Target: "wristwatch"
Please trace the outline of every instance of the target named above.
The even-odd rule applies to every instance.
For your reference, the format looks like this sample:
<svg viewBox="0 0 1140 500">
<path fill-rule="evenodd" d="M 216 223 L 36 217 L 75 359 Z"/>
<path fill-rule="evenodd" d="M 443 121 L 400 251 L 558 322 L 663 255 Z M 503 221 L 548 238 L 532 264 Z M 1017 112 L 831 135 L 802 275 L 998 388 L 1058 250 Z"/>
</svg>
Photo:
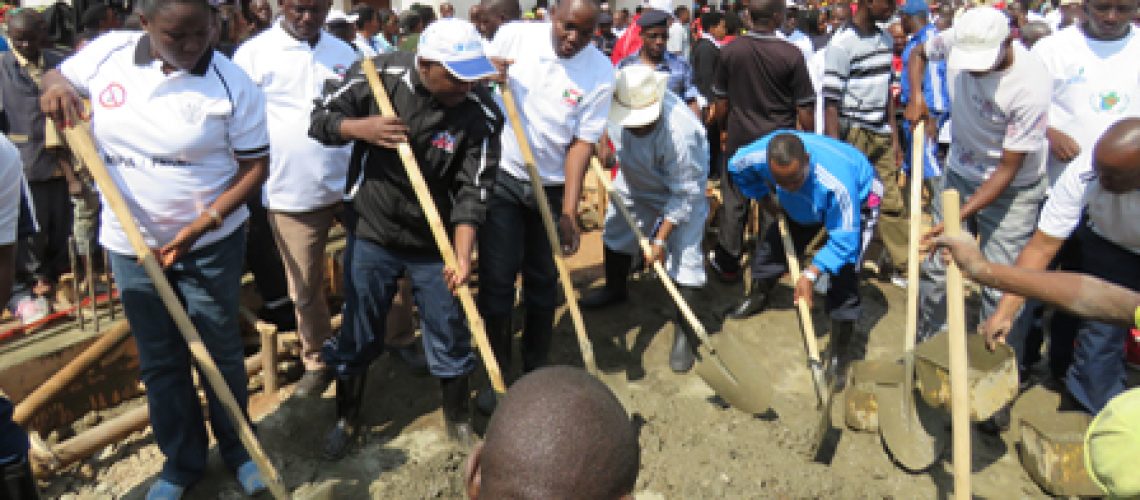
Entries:
<svg viewBox="0 0 1140 500">
<path fill-rule="evenodd" d="M 802 276 L 808 279 L 811 283 L 815 284 L 819 278 L 818 274 L 809 267 L 802 271 Z"/>
</svg>

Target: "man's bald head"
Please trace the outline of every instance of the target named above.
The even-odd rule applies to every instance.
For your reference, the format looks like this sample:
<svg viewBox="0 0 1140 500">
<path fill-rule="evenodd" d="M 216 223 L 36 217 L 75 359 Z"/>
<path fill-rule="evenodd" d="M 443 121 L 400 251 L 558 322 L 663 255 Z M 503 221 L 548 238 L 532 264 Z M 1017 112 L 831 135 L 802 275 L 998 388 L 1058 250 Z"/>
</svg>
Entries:
<svg viewBox="0 0 1140 500">
<path fill-rule="evenodd" d="M 753 25 L 753 29 L 774 29 L 780 26 L 784 21 L 786 10 L 786 0 L 752 0 L 749 4 L 748 9 L 748 13 Z"/>
<path fill-rule="evenodd" d="M 1115 123 L 1098 139 L 1093 152 L 1093 166 L 1099 177 L 1099 182 L 1105 190 L 1119 195 L 1140 189 L 1140 118 L 1126 118 Z"/>
<path fill-rule="evenodd" d="M 636 483 L 640 460 L 640 452 L 635 429 L 619 401 L 604 385 L 581 369 L 569 367 L 550 367 L 534 371 L 516 382 L 499 404 L 489 423 L 484 443 L 473 453 L 468 466 L 468 493 L 471 498 L 567 499 L 612 500 L 630 495 Z"/>
</svg>

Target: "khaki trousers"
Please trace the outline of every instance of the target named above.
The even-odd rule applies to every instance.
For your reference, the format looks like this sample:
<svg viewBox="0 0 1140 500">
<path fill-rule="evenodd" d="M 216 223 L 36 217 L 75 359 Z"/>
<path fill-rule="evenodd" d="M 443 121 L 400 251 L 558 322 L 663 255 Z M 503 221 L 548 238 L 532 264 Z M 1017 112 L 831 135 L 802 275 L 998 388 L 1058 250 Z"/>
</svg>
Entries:
<svg viewBox="0 0 1140 500">
<path fill-rule="evenodd" d="M 846 135 L 845 141 L 863 152 L 874 167 L 877 174 L 884 187 L 884 191 L 880 208 L 880 216 L 878 224 L 878 236 L 886 250 L 896 270 L 906 270 L 909 240 L 909 225 L 906 201 L 899 183 L 900 167 L 896 165 L 891 136 L 870 131 L 857 127 L 851 127 Z"/>
<path fill-rule="evenodd" d="M 306 370 L 321 370 L 325 368 L 321 353 L 322 344 L 331 336 L 330 316 L 325 288 L 326 283 L 325 254 L 329 231 L 336 215 L 341 209 L 341 203 L 307 212 L 290 212 L 268 211 L 268 219 L 286 271 L 289 295 L 295 305 L 299 337 L 301 341 L 302 359 Z"/>
</svg>

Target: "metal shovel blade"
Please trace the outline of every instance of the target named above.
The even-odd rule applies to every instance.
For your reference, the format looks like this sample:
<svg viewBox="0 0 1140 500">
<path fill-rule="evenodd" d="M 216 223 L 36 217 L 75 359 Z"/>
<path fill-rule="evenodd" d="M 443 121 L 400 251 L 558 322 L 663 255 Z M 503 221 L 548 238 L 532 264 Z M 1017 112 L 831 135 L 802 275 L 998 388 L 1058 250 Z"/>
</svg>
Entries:
<svg viewBox="0 0 1140 500">
<path fill-rule="evenodd" d="M 714 344 L 713 349 L 703 343 L 698 348 L 699 358 L 695 367 L 696 373 L 722 398 L 728 403 L 739 410 L 749 414 L 762 414 L 771 408 L 772 393 L 771 380 L 759 356 L 751 356 L 744 344 L 730 335 L 720 335 L 711 340 Z"/>
<path fill-rule="evenodd" d="M 927 470 L 943 456 L 950 442 L 948 428 L 948 419 L 944 413 L 930 406 L 913 392 L 907 396 L 902 384 L 898 386 L 882 386 L 876 389 L 875 394 L 878 407 L 879 430 L 884 447 L 901 467 L 910 472 L 921 472 Z"/>
</svg>

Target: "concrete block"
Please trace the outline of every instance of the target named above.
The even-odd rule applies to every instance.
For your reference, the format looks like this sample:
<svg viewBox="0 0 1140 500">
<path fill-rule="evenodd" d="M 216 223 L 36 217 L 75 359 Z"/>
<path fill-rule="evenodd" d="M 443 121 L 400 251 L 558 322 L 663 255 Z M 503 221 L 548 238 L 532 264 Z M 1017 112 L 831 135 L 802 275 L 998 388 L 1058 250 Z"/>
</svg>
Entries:
<svg viewBox="0 0 1140 500">
<path fill-rule="evenodd" d="M 1103 496 L 1102 492 L 1090 478 L 1085 466 L 1083 444 L 1085 432 L 1092 417 L 1082 412 L 1057 412 L 1047 408 L 1042 411 L 1028 413 L 1021 418 L 1019 426 L 1021 437 L 1018 448 L 1021 462 L 1031 477 L 1048 493 L 1055 496 Z"/>
<path fill-rule="evenodd" d="M 850 379 L 845 396 L 845 410 L 844 421 L 848 428 L 856 431 L 877 432 L 879 428 L 879 406 L 875 393 L 878 386 L 898 386 L 900 391 L 903 381 L 903 366 L 898 362 L 886 360 L 860 360 L 852 363 Z"/>
<path fill-rule="evenodd" d="M 970 407 L 970 419 L 975 422 L 984 421 L 1016 398 L 1018 387 L 1018 373 L 1015 354 L 1009 346 L 1002 344 L 993 352 L 988 350 L 983 335 L 967 335 L 967 353 L 969 369 L 967 379 Z M 917 385 L 924 400 L 933 407 L 950 411 L 951 402 L 949 376 L 948 333 L 942 332 L 919 345 L 916 349 L 916 373 Z"/>
</svg>

